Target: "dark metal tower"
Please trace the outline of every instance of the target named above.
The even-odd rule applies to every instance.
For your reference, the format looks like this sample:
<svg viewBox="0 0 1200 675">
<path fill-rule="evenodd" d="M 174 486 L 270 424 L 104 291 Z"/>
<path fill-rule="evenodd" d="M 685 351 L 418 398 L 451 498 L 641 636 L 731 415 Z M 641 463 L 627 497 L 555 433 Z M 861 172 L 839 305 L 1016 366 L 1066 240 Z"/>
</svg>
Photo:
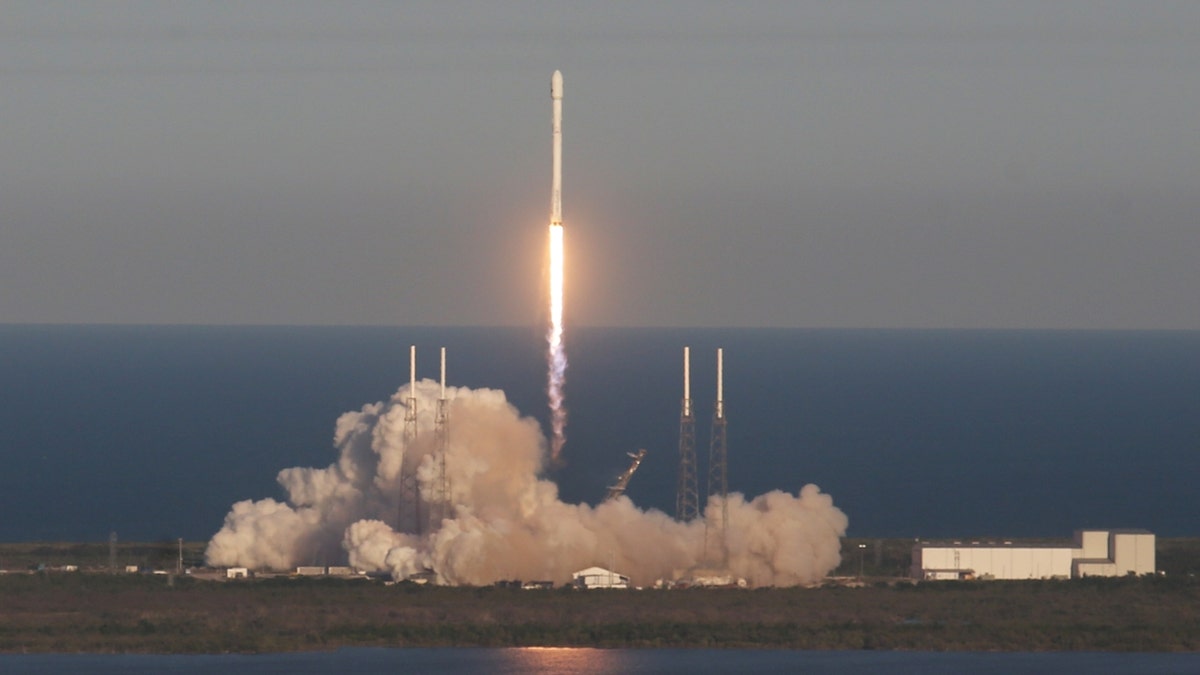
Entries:
<svg viewBox="0 0 1200 675">
<path fill-rule="evenodd" d="M 435 433 L 438 480 L 432 500 L 430 517 L 432 529 L 437 529 L 443 520 L 451 516 L 450 494 L 446 466 L 446 458 L 449 444 L 448 439 L 449 428 L 448 411 L 448 401 L 446 397 L 446 350 L 442 346 L 440 354 L 441 391 L 437 406 L 435 421 Z"/>
<path fill-rule="evenodd" d="M 417 424 L 417 403 L 415 395 L 416 347 L 410 345 L 410 386 L 408 393 L 404 423 L 404 455 L 402 459 L 400 473 L 400 490 L 398 531 L 422 534 L 422 523 L 420 513 L 420 485 L 417 475 L 418 458 L 416 454 Z"/>
<path fill-rule="evenodd" d="M 676 508 L 676 518 L 684 522 L 694 520 L 698 515 L 698 488 L 697 465 L 695 447 L 695 422 L 690 393 L 690 347 L 684 347 L 684 392 L 681 406 L 679 452 L 680 462 L 679 466 Z"/>
<path fill-rule="evenodd" d="M 727 549 L 725 544 L 728 524 L 728 481 L 726 419 L 723 398 L 723 349 L 717 348 L 717 392 L 711 428 L 707 498 L 710 504 L 714 496 L 719 497 L 721 506 L 720 522 L 714 525 L 718 532 L 714 538 L 721 556 L 720 562 L 724 565 Z M 706 553 L 707 555 L 708 525 L 706 521 Z"/>
</svg>

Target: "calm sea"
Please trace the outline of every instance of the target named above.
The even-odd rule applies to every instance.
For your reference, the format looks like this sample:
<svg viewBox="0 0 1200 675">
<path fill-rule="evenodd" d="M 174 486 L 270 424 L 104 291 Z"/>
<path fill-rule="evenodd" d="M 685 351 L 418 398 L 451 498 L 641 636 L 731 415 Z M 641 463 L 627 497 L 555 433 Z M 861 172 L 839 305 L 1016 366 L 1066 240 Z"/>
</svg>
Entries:
<svg viewBox="0 0 1200 675">
<path fill-rule="evenodd" d="M 702 476 L 715 388 L 715 348 L 725 347 L 730 489 L 752 494 L 816 483 L 849 515 L 852 536 L 1067 536 L 1080 527 L 1139 527 L 1167 536 L 1199 535 L 1196 478 L 1200 473 L 1200 332 L 1005 332 L 578 328 L 568 333 L 568 436 L 565 466 L 551 474 L 566 500 L 596 502 L 627 463 L 626 452 L 645 447 L 649 454 L 627 491 L 640 506 L 673 509 L 683 346 L 690 345 Z M 417 344 L 419 377 L 437 377 L 437 347 L 447 346 L 450 385 L 502 389 L 523 413 L 545 422 L 543 337 L 531 328 L 0 326 L 0 540 L 104 540 L 115 530 L 122 540 L 206 539 L 216 532 L 233 501 L 281 496 L 274 475 L 285 466 L 327 466 L 334 458 L 331 441 L 337 415 L 387 397 L 407 381 L 407 346 Z"/>
<path fill-rule="evenodd" d="M 352 672 L 359 673 L 488 673 L 496 675 L 546 673 L 561 675 L 621 674 L 812 673 L 891 673 L 954 674 L 969 672 L 978 675 L 1020 673 L 1088 673 L 1156 675 L 1194 673 L 1200 670 L 1200 654 L 1128 654 L 1094 653 L 1011 654 L 880 652 L 814 652 L 775 650 L 606 650 L 571 648 L 516 648 L 508 649 L 347 649 L 334 652 L 239 656 L 54 655 L 0 656 L 0 666 L 5 672 L 24 673 L 86 672 L 96 675 L 138 673 L 235 673 L 239 674 Z"/>
</svg>

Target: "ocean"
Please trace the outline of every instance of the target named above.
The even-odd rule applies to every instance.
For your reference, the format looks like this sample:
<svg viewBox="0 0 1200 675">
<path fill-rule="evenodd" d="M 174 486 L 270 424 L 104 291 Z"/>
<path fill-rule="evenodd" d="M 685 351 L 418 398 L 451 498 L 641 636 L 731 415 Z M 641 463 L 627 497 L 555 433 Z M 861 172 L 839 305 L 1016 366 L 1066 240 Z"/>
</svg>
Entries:
<svg viewBox="0 0 1200 675">
<path fill-rule="evenodd" d="M 849 537 L 1066 537 L 1083 527 L 1145 528 L 1161 536 L 1196 536 L 1200 506 L 1195 477 L 1200 474 L 1200 332 L 806 330 L 794 329 L 630 329 L 577 327 L 567 330 L 569 413 L 563 465 L 548 472 L 566 501 L 596 503 L 639 447 L 649 452 L 626 492 L 640 506 L 674 512 L 683 346 L 690 346 L 700 475 L 705 476 L 715 385 L 716 347 L 724 347 L 730 490 L 752 495 L 817 483 L 849 517 Z M 521 413 L 546 424 L 544 337 L 532 328 L 114 326 L 6 326 L 0 327 L 0 541 L 105 541 L 113 531 L 124 541 L 203 540 L 215 534 L 234 501 L 283 496 L 274 478 L 286 466 L 325 466 L 335 460 L 331 437 L 339 414 L 388 397 L 408 381 L 408 345 L 418 345 L 418 377 L 437 378 L 437 348 L 447 346 L 449 385 L 502 390 Z"/>
</svg>

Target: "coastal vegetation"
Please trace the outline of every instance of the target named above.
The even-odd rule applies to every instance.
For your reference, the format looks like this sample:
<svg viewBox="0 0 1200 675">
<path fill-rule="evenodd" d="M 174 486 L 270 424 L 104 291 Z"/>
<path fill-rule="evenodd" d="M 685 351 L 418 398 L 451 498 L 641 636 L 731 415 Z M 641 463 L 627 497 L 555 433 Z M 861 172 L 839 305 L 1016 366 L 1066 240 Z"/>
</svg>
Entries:
<svg viewBox="0 0 1200 675">
<path fill-rule="evenodd" d="M 862 586 L 830 583 L 817 588 L 590 591 L 501 588 L 449 588 L 361 579 L 279 577 L 253 580 L 203 581 L 189 576 L 42 571 L 0 575 L 0 652 L 110 653 L 115 652 L 180 653 L 273 652 L 351 647 L 537 646 L 782 648 L 799 649 L 1200 651 L 1200 579 L 1186 575 L 1061 581 L 911 583 L 868 579 Z"/>
</svg>

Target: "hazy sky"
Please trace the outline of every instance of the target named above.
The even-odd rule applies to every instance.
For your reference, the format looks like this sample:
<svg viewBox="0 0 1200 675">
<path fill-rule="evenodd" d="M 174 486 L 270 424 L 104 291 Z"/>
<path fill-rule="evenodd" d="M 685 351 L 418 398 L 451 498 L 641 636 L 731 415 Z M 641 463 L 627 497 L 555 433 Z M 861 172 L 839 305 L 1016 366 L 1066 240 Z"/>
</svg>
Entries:
<svg viewBox="0 0 1200 675">
<path fill-rule="evenodd" d="M 1200 328 L 1200 3 L 1137 1 L 627 2 L 61 2 L 9 0 L 0 15 L 0 322 L 531 325 L 540 318 L 550 183 L 550 75 L 557 67 L 565 74 L 564 183 L 569 321 L 583 325 L 873 327 Z"/>
</svg>

